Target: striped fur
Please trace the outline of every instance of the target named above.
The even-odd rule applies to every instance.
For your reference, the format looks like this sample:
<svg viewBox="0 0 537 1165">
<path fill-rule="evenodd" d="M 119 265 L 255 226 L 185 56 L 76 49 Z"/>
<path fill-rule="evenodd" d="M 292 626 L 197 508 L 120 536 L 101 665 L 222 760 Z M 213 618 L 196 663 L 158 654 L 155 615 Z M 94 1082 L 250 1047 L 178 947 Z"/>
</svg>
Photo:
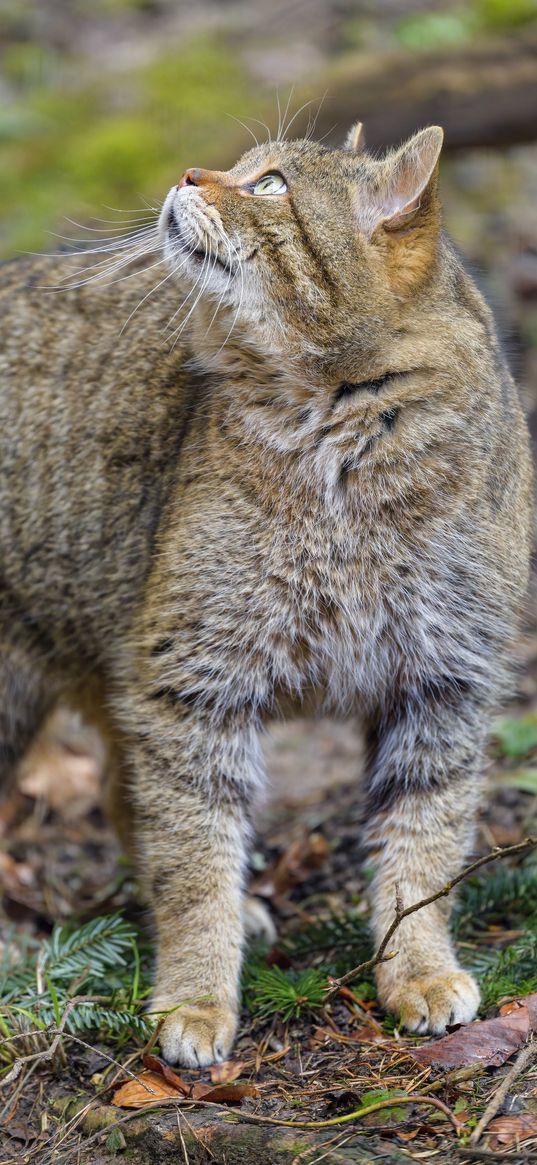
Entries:
<svg viewBox="0 0 537 1165">
<path fill-rule="evenodd" d="M 486 307 L 442 233 L 435 181 L 440 132 L 433 129 L 381 161 L 353 148 L 333 152 L 309 142 L 276 142 L 250 152 L 229 172 L 194 171 L 163 203 L 158 244 L 168 264 L 162 285 L 143 257 L 127 278 L 47 293 L 41 285 L 62 282 L 65 260 L 28 260 L 4 266 L 0 292 L 3 345 L 0 361 L 2 599 L 1 603 L 0 740 L 5 771 L 11 770 L 56 698 L 89 678 L 100 688 L 120 773 L 109 799 L 121 833 L 136 858 L 159 933 L 154 1008 L 174 1008 L 161 1033 L 167 1059 L 202 1066 L 228 1054 L 235 1030 L 244 921 L 243 887 L 256 800 L 264 781 L 258 731 L 280 704 L 311 699 L 338 715 L 360 714 L 366 722 L 369 750 L 365 829 L 376 871 L 373 887 L 374 931 L 379 939 L 392 915 L 396 883 L 405 904 L 433 891 L 456 873 L 471 843 L 484 746 L 492 710 L 505 691 L 510 648 L 527 576 L 531 476 L 525 422 Z M 442 1031 L 447 1023 L 471 1019 L 479 997 L 473 980 L 456 966 L 444 903 L 406 920 L 397 937 L 398 956 L 379 970 L 379 997 L 414 1030 Z M 283 197 L 255 197 L 255 179 L 277 169 L 289 187 Z M 161 341 L 168 323 L 175 342 Z"/>
</svg>

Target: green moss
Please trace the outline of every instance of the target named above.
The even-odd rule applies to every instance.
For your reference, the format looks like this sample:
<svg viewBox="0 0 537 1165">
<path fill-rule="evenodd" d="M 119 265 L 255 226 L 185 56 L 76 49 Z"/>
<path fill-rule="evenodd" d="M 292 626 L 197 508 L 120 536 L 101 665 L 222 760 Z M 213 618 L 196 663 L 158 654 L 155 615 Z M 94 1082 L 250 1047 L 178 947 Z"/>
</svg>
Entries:
<svg viewBox="0 0 537 1165">
<path fill-rule="evenodd" d="M 204 36 L 175 53 L 167 52 L 148 64 L 117 73 L 108 67 L 98 81 L 85 75 L 86 63 L 63 59 L 59 61 L 30 44 L 12 44 L 3 64 L 19 97 L 12 106 L 0 112 L 0 140 L 3 144 L 3 164 L 0 179 L 0 237 L 4 254 L 23 249 L 47 249 L 47 230 L 70 234 L 64 227 L 65 216 L 86 219 L 102 214 L 103 205 L 118 205 L 127 208 L 140 206 L 142 197 L 159 200 L 186 165 L 197 163 L 215 167 L 230 164 L 244 147 L 244 133 L 226 113 L 244 117 L 252 104 L 247 77 L 224 45 Z"/>
</svg>

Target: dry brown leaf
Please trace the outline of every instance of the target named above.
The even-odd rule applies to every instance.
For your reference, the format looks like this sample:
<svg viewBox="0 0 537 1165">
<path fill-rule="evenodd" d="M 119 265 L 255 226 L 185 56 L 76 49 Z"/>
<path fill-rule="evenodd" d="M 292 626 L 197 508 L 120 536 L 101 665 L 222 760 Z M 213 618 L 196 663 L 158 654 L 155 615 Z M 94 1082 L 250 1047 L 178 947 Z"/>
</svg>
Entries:
<svg viewBox="0 0 537 1165">
<path fill-rule="evenodd" d="M 101 786 L 106 757 L 106 749 L 102 738 L 97 729 L 85 723 L 79 713 L 62 705 L 57 708 L 47 721 L 43 729 L 23 758 L 18 768 L 17 781 L 20 791 L 30 798 L 42 800 L 67 820 L 74 820 L 83 817 L 100 803 L 102 796 Z"/>
<path fill-rule="evenodd" d="M 227 1084 L 237 1079 L 241 1074 L 245 1065 L 243 1061 L 231 1061 L 226 1061 L 210 1066 L 209 1071 L 212 1083 L 215 1084 Z"/>
<path fill-rule="evenodd" d="M 430 1041 L 415 1049 L 409 1049 L 409 1054 L 422 1065 L 434 1064 L 450 1068 L 463 1067 L 478 1062 L 486 1066 L 500 1066 L 520 1049 L 531 1031 L 537 1030 L 537 993 L 507 1004 L 499 1016 L 490 1020 L 478 1021 L 460 1027 L 455 1031 L 437 1040 Z"/>
<path fill-rule="evenodd" d="M 511 999 L 505 1002 L 499 1009 L 500 1016 L 505 1016 L 510 1015 L 518 1011 L 522 1008 L 529 1008 L 531 1013 L 532 1025 L 532 1031 L 537 1025 L 537 995 L 531 995 L 523 998 Z"/>
<path fill-rule="evenodd" d="M 145 1070 L 134 1079 L 130 1079 L 113 1094 L 112 1102 L 115 1106 L 138 1109 L 172 1097 L 180 1100 L 182 1094 L 176 1087 L 166 1081 L 163 1076 L 155 1072 Z"/>
<path fill-rule="evenodd" d="M 250 892 L 264 897 L 281 896 L 305 880 L 315 870 L 319 869 L 324 863 L 329 853 L 329 844 L 321 833 L 312 833 L 293 842 L 274 864 L 266 870 L 250 887 Z"/>
<path fill-rule="evenodd" d="M 143 1057 L 144 1066 L 148 1069 L 160 1075 L 174 1088 L 186 1096 L 190 1094 L 191 1089 L 191 1085 L 187 1083 L 180 1077 L 165 1063 L 156 1056 L 150 1053 L 146 1053 Z"/>
<path fill-rule="evenodd" d="M 487 1142 L 488 1149 L 499 1150 L 519 1144 L 528 1138 L 537 1136 L 537 1117 L 529 1113 L 521 1113 L 512 1115 L 504 1115 L 494 1118 L 491 1122 L 487 1131 L 487 1136 L 493 1135 Z"/>
<path fill-rule="evenodd" d="M 258 1090 L 255 1085 L 246 1083 L 238 1084 L 207 1085 L 202 1083 L 196 1083 L 192 1088 L 191 1096 L 193 1100 L 203 1100 L 218 1103 L 232 1104 L 241 1102 L 244 1097 L 258 1097 Z"/>
</svg>

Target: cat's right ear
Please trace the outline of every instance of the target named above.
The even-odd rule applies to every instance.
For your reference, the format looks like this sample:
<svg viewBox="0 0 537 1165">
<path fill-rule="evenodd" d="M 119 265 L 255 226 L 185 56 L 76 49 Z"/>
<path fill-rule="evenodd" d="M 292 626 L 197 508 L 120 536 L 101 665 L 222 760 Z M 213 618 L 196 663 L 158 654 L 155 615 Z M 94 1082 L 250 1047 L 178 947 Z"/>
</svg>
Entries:
<svg viewBox="0 0 537 1165">
<path fill-rule="evenodd" d="M 347 135 L 344 146 L 345 150 L 356 153 L 362 152 L 365 148 L 365 142 L 363 128 L 363 124 L 360 122 L 356 122 L 351 128 Z"/>
</svg>

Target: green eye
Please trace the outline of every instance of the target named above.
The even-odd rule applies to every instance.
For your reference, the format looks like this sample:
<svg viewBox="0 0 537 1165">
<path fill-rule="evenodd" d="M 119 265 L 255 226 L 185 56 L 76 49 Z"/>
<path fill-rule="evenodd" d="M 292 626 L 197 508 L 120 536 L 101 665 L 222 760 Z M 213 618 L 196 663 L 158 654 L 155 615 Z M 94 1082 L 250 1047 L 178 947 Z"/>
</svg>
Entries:
<svg viewBox="0 0 537 1165">
<path fill-rule="evenodd" d="M 257 181 L 253 189 L 253 195 L 281 195 L 287 192 L 287 185 L 281 174 L 277 173 L 272 173 L 264 176 Z"/>
</svg>

